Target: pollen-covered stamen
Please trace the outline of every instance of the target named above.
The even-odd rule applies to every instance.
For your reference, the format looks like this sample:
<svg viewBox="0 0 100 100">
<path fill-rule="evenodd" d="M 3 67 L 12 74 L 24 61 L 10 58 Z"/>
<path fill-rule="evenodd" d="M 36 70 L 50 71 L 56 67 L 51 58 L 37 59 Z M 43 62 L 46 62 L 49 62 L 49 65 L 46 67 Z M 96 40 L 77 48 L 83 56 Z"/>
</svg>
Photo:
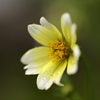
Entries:
<svg viewBox="0 0 100 100">
<path fill-rule="evenodd" d="M 71 50 L 69 46 L 64 42 L 61 42 L 57 40 L 56 40 L 53 42 L 48 44 L 48 47 L 50 47 L 49 51 L 50 49 L 50 51 L 48 55 L 51 57 L 49 58 L 54 58 L 53 61 L 58 61 L 62 59 L 64 59 L 68 57 Z"/>
</svg>

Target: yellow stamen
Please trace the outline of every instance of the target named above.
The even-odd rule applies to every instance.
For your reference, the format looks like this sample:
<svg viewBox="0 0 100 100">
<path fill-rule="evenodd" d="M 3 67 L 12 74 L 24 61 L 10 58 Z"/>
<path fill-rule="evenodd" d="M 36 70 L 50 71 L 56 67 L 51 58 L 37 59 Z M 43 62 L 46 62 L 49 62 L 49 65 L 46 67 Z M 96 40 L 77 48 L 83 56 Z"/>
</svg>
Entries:
<svg viewBox="0 0 100 100">
<path fill-rule="evenodd" d="M 58 61 L 62 59 L 66 59 L 68 57 L 71 50 L 69 46 L 64 42 L 61 42 L 57 40 L 53 41 L 55 42 L 49 43 L 48 42 L 48 47 L 50 47 L 49 51 L 50 51 L 48 54 L 49 57 L 50 55 L 50 59 L 53 59 L 53 62 Z"/>
</svg>

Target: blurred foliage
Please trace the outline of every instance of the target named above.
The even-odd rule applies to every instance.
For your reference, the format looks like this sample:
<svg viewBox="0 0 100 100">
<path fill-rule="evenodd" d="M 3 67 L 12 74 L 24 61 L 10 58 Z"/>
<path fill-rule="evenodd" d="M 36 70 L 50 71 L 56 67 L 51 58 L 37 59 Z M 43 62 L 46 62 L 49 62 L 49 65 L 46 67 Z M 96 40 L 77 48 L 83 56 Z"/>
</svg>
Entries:
<svg viewBox="0 0 100 100">
<path fill-rule="evenodd" d="M 71 81 L 69 77 L 65 74 L 64 74 L 62 78 L 62 83 L 65 85 L 62 87 L 55 87 L 54 89 L 54 93 L 55 91 L 54 96 L 61 98 L 59 99 L 61 100 L 87 100 L 80 96 L 80 92 L 79 94 L 75 89 L 74 86 Z"/>
<path fill-rule="evenodd" d="M 47 91 L 41 91 L 37 89 L 36 84 L 36 79 L 37 75 L 35 76 L 25 76 L 24 73 L 23 67 L 25 66 L 20 63 L 20 58 L 28 49 L 32 48 L 37 45 L 35 41 L 31 38 L 27 31 L 27 25 L 31 23 L 39 23 L 39 18 L 42 16 L 47 17 L 45 18 L 60 29 L 60 18 L 63 13 L 68 12 L 71 14 L 72 20 L 74 22 L 77 24 L 77 28 L 78 42 L 82 50 L 86 55 L 87 58 L 90 63 L 90 68 L 92 72 L 92 74 L 94 85 L 96 97 L 97 100 L 99 100 L 100 96 L 100 88 L 99 86 L 100 82 L 99 78 L 100 74 L 99 72 L 100 68 L 99 65 L 100 47 L 99 45 L 100 41 L 99 36 L 100 38 L 100 29 L 99 25 L 100 21 L 100 10 L 99 12 L 100 6 L 100 0 L 47 0 L 0 0 L 0 27 L 1 25 L 0 31 L 1 49 L 0 47 L 1 52 L 0 53 L 1 57 L 0 70 L 1 68 L 0 77 L 1 80 L 0 85 L 0 100 L 40 100 L 44 99 L 53 100 L 58 99 L 56 100 L 60 100 L 62 99 L 53 95 L 55 91 L 52 89 L 59 86 L 54 85 Z M 79 69 L 76 75 L 69 76 L 71 79 L 76 91 L 78 91 L 81 96 L 85 98 L 86 96 L 86 82 L 85 82 L 83 66 L 80 61 L 79 65 Z"/>
</svg>

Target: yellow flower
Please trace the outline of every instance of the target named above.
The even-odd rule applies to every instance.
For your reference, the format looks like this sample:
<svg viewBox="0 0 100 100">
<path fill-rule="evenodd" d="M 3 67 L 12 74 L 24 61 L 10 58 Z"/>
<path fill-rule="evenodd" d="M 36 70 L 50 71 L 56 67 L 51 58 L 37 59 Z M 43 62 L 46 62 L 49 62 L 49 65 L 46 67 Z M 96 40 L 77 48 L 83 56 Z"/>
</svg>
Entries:
<svg viewBox="0 0 100 100">
<path fill-rule="evenodd" d="M 37 88 L 43 90 L 43 89 L 48 90 L 54 82 L 56 84 L 62 86 L 64 85 L 60 83 L 61 78 L 63 73 L 67 66 L 67 73 L 68 75 L 76 73 L 78 68 L 78 63 L 79 57 L 81 53 L 79 47 L 76 43 L 77 38 L 76 37 L 76 24 L 71 23 L 71 19 L 69 13 L 66 13 L 61 16 L 61 25 L 62 33 L 60 33 L 58 29 L 53 25 L 50 23 L 43 17 L 40 18 L 40 24 L 42 25 L 32 24 L 28 25 L 28 31 L 33 38 L 34 39 L 38 42 L 44 46 L 33 48 L 28 51 L 22 56 L 21 61 L 24 65 L 25 64 L 27 65 L 23 68 L 27 70 L 26 71 L 25 74 L 28 75 L 35 74 L 39 74 L 37 78 Z"/>
</svg>

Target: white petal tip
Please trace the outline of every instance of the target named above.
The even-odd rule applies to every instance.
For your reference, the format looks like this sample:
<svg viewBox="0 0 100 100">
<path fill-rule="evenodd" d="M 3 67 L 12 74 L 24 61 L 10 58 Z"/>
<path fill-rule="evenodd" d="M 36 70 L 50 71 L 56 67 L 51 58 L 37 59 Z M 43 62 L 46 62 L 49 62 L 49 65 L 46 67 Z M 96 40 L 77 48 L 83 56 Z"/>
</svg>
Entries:
<svg viewBox="0 0 100 100">
<path fill-rule="evenodd" d="M 71 21 L 70 14 L 68 13 L 64 13 L 62 16 L 62 21 L 65 25 L 70 26 L 72 24 Z"/>
<path fill-rule="evenodd" d="M 65 13 L 61 16 L 69 18 L 70 16 L 70 14 L 69 13 Z"/>
<path fill-rule="evenodd" d="M 51 86 L 53 83 L 53 81 L 48 79 L 49 78 L 43 77 L 39 77 L 41 78 L 37 81 L 37 85 L 38 89 L 43 90 L 48 90 Z"/>
<path fill-rule="evenodd" d="M 46 22 L 48 21 L 43 17 L 40 18 L 40 23 L 41 25 Z"/>
<path fill-rule="evenodd" d="M 78 66 L 73 66 L 73 68 L 69 70 L 67 70 L 67 74 L 70 75 L 76 74 L 77 70 L 78 70 Z"/>
<path fill-rule="evenodd" d="M 74 55 L 78 57 L 79 58 L 81 54 L 81 53 L 80 49 L 78 45 L 75 45 L 74 51 Z"/>
<path fill-rule="evenodd" d="M 46 18 L 42 17 L 41 16 L 40 21 L 45 20 L 45 19 Z"/>
<path fill-rule="evenodd" d="M 49 22 L 43 17 L 41 17 L 40 20 L 40 24 L 48 29 L 51 29 L 51 26 Z"/>
<path fill-rule="evenodd" d="M 33 70 L 29 69 L 28 68 L 25 72 L 25 75 L 30 75 L 34 74 Z"/>
<path fill-rule="evenodd" d="M 46 79 L 44 78 L 40 78 L 38 82 L 37 81 L 37 85 L 38 89 L 43 90 L 45 89 Z"/>
<path fill-rule="evenodd" d="M 30 24 L 27 26 L 28 29 L 33 26 Z"/>
<path fill-rule="evenodd" d="M 25 75 L 31 75 L 31 73 L 27 70 L 26 69 Z"/>
</svg>

